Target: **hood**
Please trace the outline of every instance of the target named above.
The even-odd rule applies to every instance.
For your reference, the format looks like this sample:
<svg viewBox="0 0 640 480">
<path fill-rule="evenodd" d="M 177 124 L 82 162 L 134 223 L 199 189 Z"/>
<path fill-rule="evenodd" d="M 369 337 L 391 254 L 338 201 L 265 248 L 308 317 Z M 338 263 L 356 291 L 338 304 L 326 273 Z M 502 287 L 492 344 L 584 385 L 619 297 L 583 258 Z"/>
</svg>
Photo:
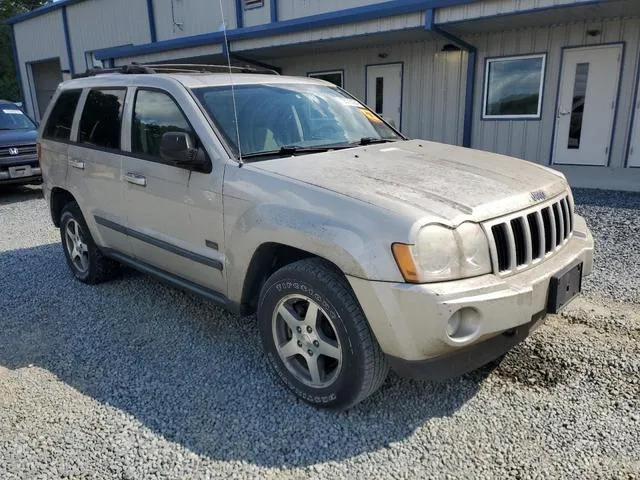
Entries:
<svg viewBox="0 0 640 480">
<path fill-rule="evenodd" d="M 421 218 L 454 226 L 467 220 L 482 221 L 526 208 L 537 202 L 557 195 L 567 190 L 566 180 L 561 173 L 533 163 L 498 154 L 420 140 L 411 140 L 308 155 L 270 160 L 252 164 L 257 168 L 313 185 L 403 214 Z"/>
<path fill-rule="evenodd" d="M 37 130 L 0 130 L 0 148 L 19 145 L 31 145 L 36 144 Z"/>
</svg>

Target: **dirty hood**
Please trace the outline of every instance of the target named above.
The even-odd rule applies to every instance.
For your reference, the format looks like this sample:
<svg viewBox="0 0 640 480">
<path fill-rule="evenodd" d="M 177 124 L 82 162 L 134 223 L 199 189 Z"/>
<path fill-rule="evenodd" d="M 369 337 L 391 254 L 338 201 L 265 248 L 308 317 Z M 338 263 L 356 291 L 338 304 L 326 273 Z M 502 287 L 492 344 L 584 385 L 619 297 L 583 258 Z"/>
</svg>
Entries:
<svg viewBox="0 0 640 480">
<path fill-rule="evenodd" d="M 482 221 L 526 208 L 541 200 L 541 191 L 548 199 L 569 189 L 562 174 L 542 166 L 498 154 L 420 140 L 411 140 L 315 154 L 270 160 L 252 164 L 257 168 L 313 185 L 406 215 L 433 218 L 429 220 L 455 225 L 467 220 Z"/>
</svg>

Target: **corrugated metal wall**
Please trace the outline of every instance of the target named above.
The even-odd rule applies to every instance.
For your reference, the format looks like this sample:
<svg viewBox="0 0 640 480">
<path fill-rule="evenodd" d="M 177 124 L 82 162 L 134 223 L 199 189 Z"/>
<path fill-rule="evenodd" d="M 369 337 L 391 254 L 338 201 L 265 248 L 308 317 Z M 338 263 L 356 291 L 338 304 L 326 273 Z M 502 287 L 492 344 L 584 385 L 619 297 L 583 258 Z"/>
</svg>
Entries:
<svg viewBox="0 0 640 480">
<path fill-rule="evenodd" d="M 158 63 L 179 62 L 183 59 L 190 59 L 200 57 L 197 63 L 212 63 L 206 58 L 215 55 L 222 55 L 222 45 L 207 45 L 205 46 L 186 48 L 164 52 L 142 55 L 131 57 L 123 57 L 115 60 L 114 64 L 117 66 L 131 64 L 132 62 L 145 63 Z M 215 61 L 214 63 L 226 63 L 226 56 L 224 59 Z M 201 61 L 203 59 L 206 61 Z"/>
<path fill-rule="evenodd" d="M 75 69 L 78 73 L 86 69 L 85 52 L 103 48 L 131 44 L 138 44 L 151 42 L 148 24 L 146 0 L 95 0 L 77 3 L 66 8 Z"/>
<path fill-rule="evenodd" d="M 485 0 L 457 6 L 438 9 L 436 15 L 435 19 L 437 23 L 444 23 L 461 21 L 469 19 L 499 15 L 509 14 L 531 10 L 565 5 L 570 6 L 583 3 L 588 4 L 593 2 L 593 0 Z"/>
<path fill-rule="evenodd" d="M 21 77 L 25 94 L 25 106 L 28 113 L 35 117 L 36 109 L 34 105 L 36 101 L 32 75 L 27 63 L 54 58 L 60 58 L 61 69 L 69 69 L 69 66 L 63 29 L 61 10 L 57 10 L 14 25 L 15 37 L 20 65 Z"/>
<path fill-rule="evenodd" d="M 470 36 L 464 38 L 478 48 L 478 73 L 475 88 L 475 110 L 473 128 L 473 147 L 510 155 L 545 164 L 549 163 L 553 134 L 558 84 L 560 72 L 562 47 L 585 46 L 602 43 L 625 42 L 625 51 L 615 131 L 611 154 L 611 167 L 621 167 L 624 163 L 633 108 L 633 101 L 638 65 L 640 34 L 640 18 L 627 18 L 594 22 L 583 22 L 539 28 L 521 29 L 513 31 Z M 481 119 L 485 66 L 485 58 L 490 57 L 547 52 L 547 66 L 541 120 L 494 121 Z M 601 30 L 601 36 L 591 38 L 586 32 L 594 29 Z"/>
<path fill-rule="evenodd" d="M 243 11 L 243 25 L 246 27 L 252 26 L 259 25 L 271 22 L 271 2 L 268 0 L 264 0 L 264 6 L 259 8 L 255 8 Z"/>
<path fill-rule="evenodd" d="M 284 20 L 308 16 L 356 7 L 380 3 L 385 3 L 367 0 L 278 0 L 278 11 L 280 20 Z"/>
<path fill-rule="evenodd" d="M 261 49 L 281 45 L 300 44 L 340 38 L 347 38 L 384 32 L 422 28 L 424 17 L 424 13 L 413 13 L 415 14 L 400 15 L 361 22 L 316 29 L 282 35 L 278 35 L 232 42 L 232 50 L 236 51 Z"/>
<path fill-rule="evenodd" d="M 441 52 L 442 42 L 420 41 L 373 47 L 282 59 L 273 59 L 268 62 L 282 66 L 285 74 L 306 76 L 310 72 L 326 70 L 344 70 L 344 88 L 363 101 L 365 97 L 366 65 L 404 62 L 403 103 L 403 132 L 412 138 L 422 138 L 460 145 L 462 141 L 463 96 L 459 93 L 464 90 L 464 78 L 466 74 L 464 52 Z M 379 57 L 386 54 L 384 60 Z"/>
<path fill-rule="evenodd" d="M 221 30 L 222 22 L 222 17 L 218 0 L 153 0 L 156 23 L 157 37 L 158 41 L 174 38 L 189 36 Z M 235 0 L 222 0 L 226 24 L 229 29 L 236 28 Z"/>
</svg>

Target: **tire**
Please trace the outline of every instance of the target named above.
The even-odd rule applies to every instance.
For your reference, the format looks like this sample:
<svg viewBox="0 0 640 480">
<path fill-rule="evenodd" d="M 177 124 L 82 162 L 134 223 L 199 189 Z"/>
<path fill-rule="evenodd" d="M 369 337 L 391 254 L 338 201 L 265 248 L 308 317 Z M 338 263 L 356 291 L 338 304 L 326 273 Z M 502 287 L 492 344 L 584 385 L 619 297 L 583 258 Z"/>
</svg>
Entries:
<svg viewBox="0 0 640 480">
<path fill-rule="evenodd" d="M 386 359 L 371 330 L 359 303 L 344 276 L 331 264 L 321 259 L 313 258 L 299 261 L 286 266 L 276 272 L 267 280 L 262 289 L 258 307 L 258 322 L 264 350 L 271 366 L 277 375 L 290 390 L 303 400 L 315 406 L 343 410 L 360 402 L 376 391 L 384 383 L 389 369 Z M 310 368 L 314 361 L 318 372 L 314 376 Z M 319 309 L 315 315 L 314 307 Z"/>
<path fill-rule="evenodd" d="M 119 272 L 119 264 L 103 255 L 99 248 L 94 242 L 80 209 L 76 202 L 70 202 L 63 207 L 60 219 L 60 230 L 62 246 L 68 266 L 76 279 L 86 284 L 97 284 L 114 278 Z"/>
</svg>

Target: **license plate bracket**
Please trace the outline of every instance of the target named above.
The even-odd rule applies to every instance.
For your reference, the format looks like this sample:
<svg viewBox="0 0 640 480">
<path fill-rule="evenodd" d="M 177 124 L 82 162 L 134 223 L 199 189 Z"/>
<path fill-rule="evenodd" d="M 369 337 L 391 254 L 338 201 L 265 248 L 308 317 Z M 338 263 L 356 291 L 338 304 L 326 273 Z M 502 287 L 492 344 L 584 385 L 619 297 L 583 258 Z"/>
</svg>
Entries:
<svg viewBox="0 0 640 480">
<path fill-rule="evenodd" d="M 553 276 L 550 281 L 549 288 L 547 308 L 547 313 L 557 313 L 560 311 L 581 292 L 583 263 L 581 262 L 566 269 Z"/>
<path fill-rule="evenodd" d="M 9 174 L 10 178 L 19 178 L 28 177 L 32 176 L 32 169 L 28 164 L 23 166 L 9 167 Z"/>
</svg>

